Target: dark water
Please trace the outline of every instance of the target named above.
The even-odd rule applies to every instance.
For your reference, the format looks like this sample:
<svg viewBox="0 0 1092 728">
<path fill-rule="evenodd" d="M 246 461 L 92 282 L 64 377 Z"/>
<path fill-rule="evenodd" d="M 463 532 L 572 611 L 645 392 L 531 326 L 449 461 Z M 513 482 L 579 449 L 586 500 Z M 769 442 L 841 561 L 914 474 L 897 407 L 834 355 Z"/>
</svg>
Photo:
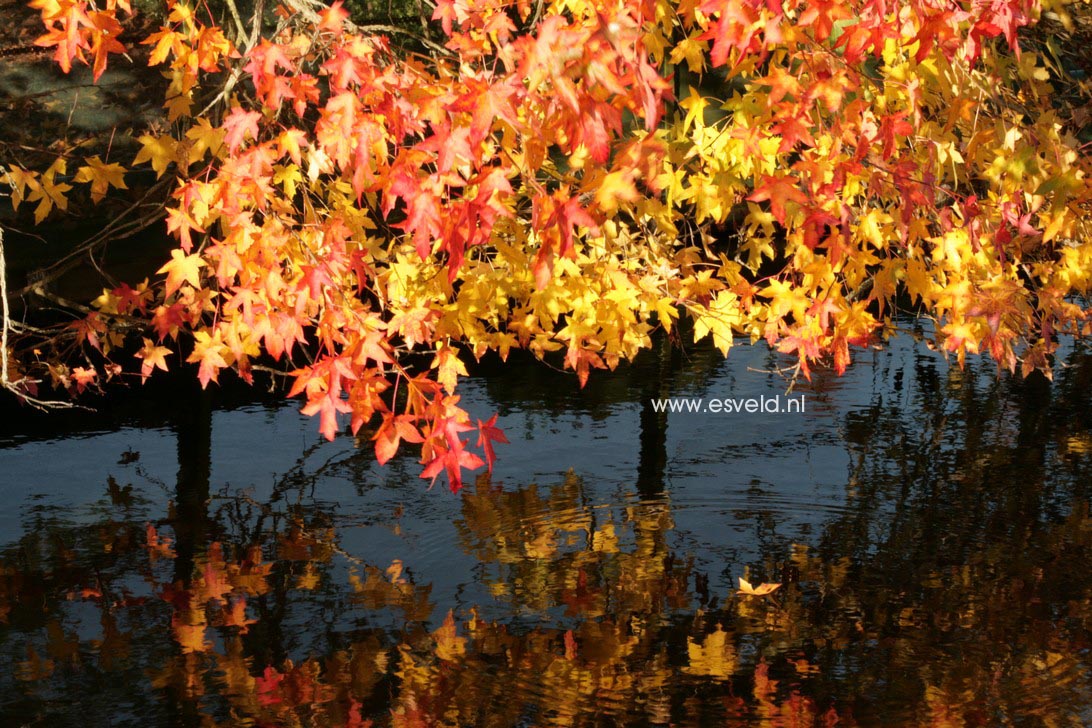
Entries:
<svg viewBox="0 0 1092 728">
<path fill-rule="evenodd" d="M 319 441 L 315 424 L 281 402 L 214 407 L 209 398 L 190 394 L 75 426 L 7 421 L 0 454 L 0 725 L 235 725 L 520 726 L 655 725 L 1067 726 L 1092 724 L 1092 517 L 1092 356 L 1070 349 L 1055 380 L 998 378 L 989 363 L 958 371 L 908 338 L 861 356 L 843 379 L 821 372 L 792 393 L 806 396 L 804 414 L 655 414 L 651 396 L 758 397 L 784 393 L 785 380 L 766 371 L 782 363 L 762 348 L 736 347 L 726 362 L 716 352 L 662 350 L 579 391 L 572 377 L 531 362 L 495 371 L 485 366 L 464 387 L 464 401 L 477 417 L 497 412 L 509 439 L 494 473 L 453 496 L 440 485 L 430 492 L 411 456 L 378 468 L 365 440 Z M 738 595 L 739 578 L 781 586 L 769 596 Z"/>
</svg>

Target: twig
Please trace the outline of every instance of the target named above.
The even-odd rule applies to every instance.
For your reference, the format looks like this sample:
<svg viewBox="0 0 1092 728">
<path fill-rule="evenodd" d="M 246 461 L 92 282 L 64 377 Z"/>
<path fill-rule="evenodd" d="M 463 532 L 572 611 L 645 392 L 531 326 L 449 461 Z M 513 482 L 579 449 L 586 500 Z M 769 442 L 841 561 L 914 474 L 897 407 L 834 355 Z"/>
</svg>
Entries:
<svg viewBox="0 0 1092 728">
<path fill-rule="evenodd" d="M 248 49 L 253 48 L 257 43 L 261 35 L 264 17 L 264 0 L 256 0 L 252 20 L 251 33 L 248 42 Z"/>
<path fill-rule="evenodd" d="M 41 400 L 30 395 L 22 385 L 34 383 L 25 377 L 13 381 L 9 375 L 9 333 L 12 329 L 6 277 L 6 259 L 3 240 L 3 228 L 0 226 L 0 313 L 2 313 L 2 322 L 0 322 L 0 386 L 16 395 L 20 400 L 40 409 L 70 409 L 75 408 L 88 409 L 74 403 L 54 400 Z"/>
<path fill-rule="evenodd" d="M 130 214 L 145 204 L 148 199 L 171 182 L 165 178 L 156 183 L 138 200 L 115 217 L 107 226 L 53 263 L 36 271 L 32 281 L 14 293 L 20 296 L 35 292 L 37 288 L 59 277 L 76 265 L 81 257 L 96 247 L 115 240 L 120 240 L 140 232 L 162 218 L 161 206 L 157 206 L 157 212 L 125 222 L 123 222 Z"/>
<path fill-rule="evenodd" d="M 0 342 L 0 380 L 5 388 L 10 388 L 8 372 L 8 356 L 9 312 L 9 306 L 6 281 L 6 259 L 4 254 L 3 233 L 4 228 L 0 227 L 0 298 L 2 298 L 2 336 Z"/>
<path fill-rule="evenodd" d="M 238 9 L 234 1 L 235 0 L 226 0 L 226 4 L 229 10 L 231 16 L 236 26 L 237 34 L 238 32 L 237 40 L 241 42 L 247 37 L 247 34 Z"/>
<path fill-rule="evenodd" d="M 345 27 L 350 31 L 363 34 L 372 33 L 395 33 L 405 35 L 416 40 L 440 55 L 451 57 L 456 55 L 453 51 L 419 34 L 404 28 L 392 25 L 381 24 L 357 25 L 349 21 L 344 21 Z M 302 17 L 309 22 L 319 22 L 318 10 L 327 8 L 324 4 L 313 0 L 287 0 L 287 5 Z M 427 3 L 434 7 L 433 3 Z"/>
</svg>

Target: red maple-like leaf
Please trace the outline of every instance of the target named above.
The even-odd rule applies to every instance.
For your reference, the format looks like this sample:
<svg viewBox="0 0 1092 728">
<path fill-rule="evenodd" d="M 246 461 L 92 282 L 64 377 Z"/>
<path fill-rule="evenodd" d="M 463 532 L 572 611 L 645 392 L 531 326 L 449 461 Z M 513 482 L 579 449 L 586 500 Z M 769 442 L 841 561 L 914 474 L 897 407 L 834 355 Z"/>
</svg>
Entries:
<svg viewBox="0 0 1092 728">
<path fill-rule="evenodd" d="M 261 113 L 256 111 L 245 111 L 236 105 L 223 121 L 222 128 L 226 131 L 224 140 L 229 152 L 235 152 L 242 145 L 247 135 L 256 140 L 259 132 L 258 122 L 261 118 Z"/>
<path fill-rule="evenodd" d="M 490 419 L 484 422 L 478 419 L 479 438 L 478 436 L 477 445 L 483 448 L 486 460 L 488 470 L 492 472 L 496 457 L 493 445 L 496 442 L 508 444 L 509 442 L 503 431 L 496 426 L 497 415 L 495 413 Z"/>
<path fill-rule="evenodd" d="M 751 201 L 769 201 L 771 210 L 776 220 L 783 225 L 786 217 L 785 203 L 791 202 L 801 205 L 807 205 L 808 197 L 799 187 L 799 179 L 794 176 L 765 176 L 763 184 L 757 187 L 747 199 Z"/>
</svg>

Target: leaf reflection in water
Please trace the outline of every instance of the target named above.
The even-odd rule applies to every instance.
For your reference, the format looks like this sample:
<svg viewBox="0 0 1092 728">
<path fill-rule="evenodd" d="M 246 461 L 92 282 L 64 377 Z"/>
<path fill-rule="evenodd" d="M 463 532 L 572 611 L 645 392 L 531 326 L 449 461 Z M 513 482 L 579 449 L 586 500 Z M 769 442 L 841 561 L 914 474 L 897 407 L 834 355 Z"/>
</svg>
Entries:
<svg viewBox="0 0 1092 728">
<path fill-rule="evenodd" d="M 186 725 L 461 726 L 639 724 L 812 726 L 873 724 L 878 696 L 888 719 L 900 724 L 987 725 L 1004 715 L 1033 716 L 1047 724 L 1072 724 L 1075 706 L 1089 704 L 1088 628 L 1092 625 L 1092 582 L 1083 566 L 1092 552 L 1092 519 L 1083 506 L 1052 527 L 1028 535 L 1023 563 L 997 547 L 968 551 L 961 563 L 935 564 L 900 582 L 874 578 L 877 564 L 800 545 L 752 570 L 784 578 L 751 590 L 768 594 L 778 584 L 777 600 L 733 593 L 705 603 L 694 587 L 703 580 L 691 562 L 671 550 L 672 506 L 667 496 L 634 500 L 616 509 L 589 505 L 582 480 L 571 472 L 552 488 L 504 488 L 483 478 L 464 496 L 457 526 L 460 547 L 476 558 L 496 602 L 487 620 L 474 605 L 437 609 L 427 585 L 413 583 L 411 563 L 371 564 L 343 551 L 325 513 L 296 506 L 280 510 L 245 497 L 223 500 L 209 532 L 222 537 L 198 550 L 189 578 L 175 580 L 170 522 L 145 523 L 143 509 L 104 502 L 101 520 L 78 526 L 53 513 L 0 556 L 0 644 L 13 669 L 1 680 L 4 713 L 21 722 L 72 723 L 97 692 L 116 722 L 161 722 L 173 715 Z M 311 652 L 289 656 L 285 632 L 304 630 Z"/>
<path fill-rule="evenodd" d="M 672 489 L 663 488 L 667 447 L 663 421 L 648 422 L 649 476 L 619 487 L 572 471 L 529 484 L 481 480 L 424 517 L 400 489 L 397 476 L 332 504 L 329 483 L 367 481 L 351 454 L 325 459 L 330 450 L 312 450 L 263 497 L 226 490 L 210 496 L 210 438 L 192 438 L 179 446 L 179 484 L 170 507 L 146 500 L 156 484 L 107 480 L 97 504 L 70 510 L 39 504 L 26 509 L 18 539 L 0 550 L 0 714 L 3 724 L 60 725 L 545 726 L 644 725 L 897 726 L 1092 725 L 1092 521 L 1088 506 L 1092 476 L 1092 358 L 1075 355 L 1051 387 L 943 369 L 923 359 L 877 359 L 878 379 L 907 377 L 905 386 L 880 386 L 832 423 L 848 471 L 807 526 L 789 537 L 784 522 L 806 508 L 808 491 L 757 487 L 721 493 L 686 487 L 685 459 L 672 456 Z M 758 439 L 730 465 L 762 456 Z M 817 373 L 808 396 L 836 384 Z M 716 529 L 732 530 L 732 548 L 720 549 Z M 747 538 L 756 542 L 746 559 L 731 549 Z M 707 468 L 713 444 L 696 454 Z"/>
</svg>

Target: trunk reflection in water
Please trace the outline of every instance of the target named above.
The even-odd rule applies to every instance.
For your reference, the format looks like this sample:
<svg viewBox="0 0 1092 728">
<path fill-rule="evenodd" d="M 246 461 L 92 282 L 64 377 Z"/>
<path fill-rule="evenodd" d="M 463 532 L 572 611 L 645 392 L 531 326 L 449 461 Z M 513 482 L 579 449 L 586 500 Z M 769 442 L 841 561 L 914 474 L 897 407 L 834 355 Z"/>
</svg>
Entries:
<svg viewBox="0 0 1092 728">
<path fill-rule="evenodd" d="M 272 485 L 243 489 L 218 478 L 217 421 L 262 419 L 261 411 L 214 414 L 200 398 L 176 417 L 178 476 L 174 491 L 137 466 L 98 483 L 103 496 L 87 504 L 25 506 L 21 533 L 4 533 L 0 556 L 0 661 L 0 710 L 7 723 L 68 724 L 501 726 L 616 725 L 1075 725 L 1091 723 L 1092 519 L 1088 514 L 1091 359 L 1075 352 L 1055 383 L 997 380 L 991 372 L 951 371 L 930 357 L 901 350 L 858 367 L 857 380 L 816 381 L 806 392 L 828 414 L 785 423 L 775 447 L 746 432 L 732 440 L 689 442 L 708 430 L 754 427 L 746 421 L 688 419 L 646 411 L 650 396 L 717 394 L 744 381 L 742 370 L 710 372 L 706 360 L 653 361 L 617 393 L 598 392 L 600 411 L 577 417 L 584 430 L 531 437 L 508 473 L 526 470 L 536 447 L 569 446 L 575 469 L 534 480 L 480 479 L 459 497 L 423 492 L 409 463 L 381 472 L 365 453 L 315 444 Z M 808 461 L 803 480 L 842 474 L 811 506 L 791 475 L 766 483 L 758 458 Z M 510 438 L 519 439 L 519 408 L 544 409 L 505 400 L 504 383 L 484 379 L 479 398 L 509 403 Z M 783 585 L 768 597 L 739 596 L 729 585 L 739 577 Z M 597 445 L 597 423 L 626 416 L 629 431 Z M 629 448 L 629 476 L 607 484 L 613 465 L 596 462 Z M 530 399 L 556 388 L 548 376 L 527 395 Z"/>
</svg>

